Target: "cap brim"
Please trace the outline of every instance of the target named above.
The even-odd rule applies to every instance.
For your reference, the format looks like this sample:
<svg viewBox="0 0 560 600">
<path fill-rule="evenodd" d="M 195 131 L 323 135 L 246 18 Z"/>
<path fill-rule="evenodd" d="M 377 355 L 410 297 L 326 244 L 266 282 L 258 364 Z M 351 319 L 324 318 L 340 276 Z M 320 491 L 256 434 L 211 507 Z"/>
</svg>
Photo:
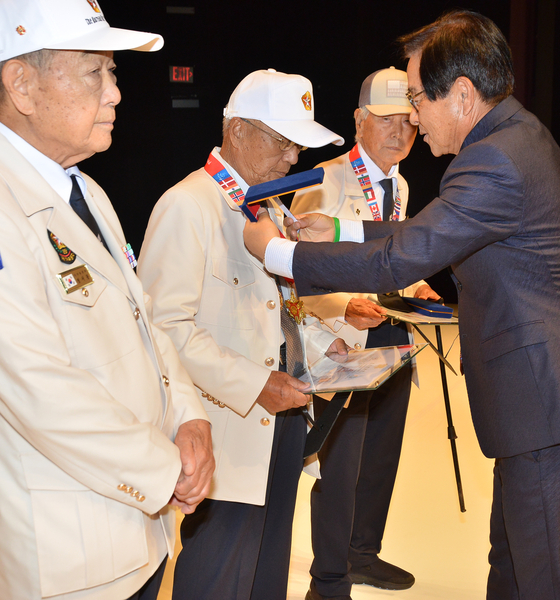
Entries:
<svg viewBox="0 0 560 600">
<path fill-rule="evenodd" d="M 407 101 L 407 105 L 366 105 L 366 108 L 373 114 L 377 116 L 386 116 L 396 114 L 410 114 L 412 110 L 412 106 Z"/>
<path fill-rule="evenodd" d="M 286 138 L 302 146 L 317 148 L 332 143 L 339 146 L 344 144 L 344 139 L 315 121 L 311 120 L 279 121 L 261 119 L 262 122 Z"/>
<path fill-rule="evenodd" d="M 105 27 L 89 34 L 47 46 L 47 49 L 62 50 L 110 51 L 127 50 L 131 50 L 149 52 L 156 51 L 162 48 L 164 43 L 162 36 L 157 34 L 123 29 L 109 27 Z"/>
</svg>

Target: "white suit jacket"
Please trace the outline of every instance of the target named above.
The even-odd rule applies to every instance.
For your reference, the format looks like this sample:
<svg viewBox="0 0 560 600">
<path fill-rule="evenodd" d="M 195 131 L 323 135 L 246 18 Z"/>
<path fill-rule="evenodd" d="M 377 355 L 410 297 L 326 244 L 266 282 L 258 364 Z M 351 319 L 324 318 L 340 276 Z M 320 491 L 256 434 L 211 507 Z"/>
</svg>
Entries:
<svg viewBox="0 0 560 600">
<path fill-rule="evenodd" d="M 126 242 L 117 217 L 105 193 L 89 177 L 87 200 L 114 258 L 107 252 L 66 202 L 61 199 L 22 155 L 0 135 L 0 335 L 2 339 L 0 363 L 0 597 L 12 600 L 33 600 L 44 597 L 124 599 L 137 590 L 173 548 L 174 512 L 167 506 L 181 469 L 178 449 L 171 441 L 182 421 L 207 417 L 168 337 L 150 328 L 149 302 L 146 306 L 141 285 L 121 249 Z M 87 265 L 94 283 L 66 294 L 58 275 L 81 265 Z M 76 255 L 63 263 L 49 236 L 50 231 Z"/>
<path fill-rule="evenodd" d="M 291 213 L 296 214 L 318 212 L 340 218 L 372 221 L 373 217 L 349 159 L 349 152 L 336 158 L 318 165 L 324 169 L 325 175 L 323 184 L 307 191 L 296 193 L 291 205 Z M 367 298 L 372 295 L 376 299 L 376 294 L 359 293 L 353 294 L 340 292 L 331 294 L 304 297 L 305 305 L 315 314 L 338 336 L 343 338 L 347 344 L 357 350 L 365 350 L 368 330 L 358 330 L 346 322 L 345 315 L 348 302 L 353 298 Z M 399 221 L 405 220 L 408 200 L 408 183 L 397 171 L 397 184 L 401 205 Z M 416 289 L 426 282 L 421 281 L 401 291 L 401 295 L 413 296 Z M 409 326 L 410 343 L 413 343 L 413 335 Z M 417 384 L 416 368 L 412 377 Z"/>
<path fill-rule="evenodd" d="M 275 418 L 255 401 L 266 383 L 271 371 L 278 369 L 279 349 L 282 342 L 279 295 L 274 279 L 264 269 L 262 263 L 250 255 L 242 242 L 245 218 L 237 206 L 204 169 L 199 169 L 167 191 L 157 203 L 150 219 L 139 259 L 139 274 L 154 303 L 154 322 L 170 335 L 202 398 L 211 420 L 216 467 L 210 498 L 264 505 Z M 334 338 L 330 332 L 322 331 L 315 319 L 308 319 L 312 324 L 306 328 L 307 351 L 317 357 L 326 350 Z M 307 337 L 310 329 L 314 329 L 314 335 Z"/>
</svg>

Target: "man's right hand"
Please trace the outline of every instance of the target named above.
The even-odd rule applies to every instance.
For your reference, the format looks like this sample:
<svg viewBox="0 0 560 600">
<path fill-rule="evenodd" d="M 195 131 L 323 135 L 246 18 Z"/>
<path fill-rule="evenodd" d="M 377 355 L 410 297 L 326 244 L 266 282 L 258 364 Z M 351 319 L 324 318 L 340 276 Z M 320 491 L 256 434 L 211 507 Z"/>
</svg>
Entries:
<svg viewBox="0 0 560 600">
<path fill-rule="evenodd" d="M 263 389 L 255 401 L 265 408 L 268 412 L 272 414 L 305 405 L 310 400 L 310 396 L 304 394 L 300 391 L 308 388 L 308 385 L 284 372 L 276 371 L 271 371 L 270 375 Z"/>
<path fill-rule="evenodd" d="M 332 217 L 318 213 L 313 213 L 302 215 L 295 215 L 296 221 L 288 217 L 284 221 L 287 233 L 290 239 L 294 241 L 330 242 L 334 242 L 335 230 L 334 221 Z"/>
<path fill-rule="evenodd" d="M 365 330 L 371 328 L 375 328 L 385 321 L 386 317 L 386 309 L 367 299 L 352 298 L 346 306 L 345 320 L 356 329 L 361 330 Z"/>
<path fill-rule="evenodd" d="M 184 423 L 179 426 L 174 442 L 179 447 L 182 465 L 182 469 L 170 504 L 179 507 L 184 514 L 189 514 L 193 512 L 198 504 L 208 495 L 215 466 L 212 444 L 210 422 L 200 419 L 195 419 Z"/>
</svg>

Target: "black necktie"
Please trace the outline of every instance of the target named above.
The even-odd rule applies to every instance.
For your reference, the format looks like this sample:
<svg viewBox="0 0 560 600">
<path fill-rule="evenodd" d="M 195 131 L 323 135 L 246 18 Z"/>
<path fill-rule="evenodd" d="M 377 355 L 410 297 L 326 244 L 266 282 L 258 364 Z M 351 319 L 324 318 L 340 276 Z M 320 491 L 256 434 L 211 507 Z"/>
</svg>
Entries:
<svg viewBox="0 0 560 600">
<path fill-rule="evenodd" d="M 304 359 L 302 343 L 302 333 L 301 326 L 297 324 L 295 320 L 291 317 L 286 306 L 286 302 L 282 297 L 281 316 L 281 327 L 284 335 L 286 347 L 286 369 L 287 373 L 297 378 L 302 375 L 305 371 Z M 276 280 L 280 296 L 282 296 L 282 288 L 278 277 Z"/>
<path fill-rule="evenodd" d="M 97 223 L 90 210 L 84 198 L 77 180 L 76 175 L 71 175 L 72 183 L 72 190 L 70 196 L 70 205 L 76 213 L 90 229 L 103 245 L 107 249 L 106 243 L 101 233 Z"/>
<path fill-rule="evenodd" d="M 383 208 L 383 220 L 386 221 L 390 220 L 392 215 L 394 206 L 393 189 L 393 182 L 392 178 L 388 178 L 378 182 L 384 191 Z"/>
</svg>

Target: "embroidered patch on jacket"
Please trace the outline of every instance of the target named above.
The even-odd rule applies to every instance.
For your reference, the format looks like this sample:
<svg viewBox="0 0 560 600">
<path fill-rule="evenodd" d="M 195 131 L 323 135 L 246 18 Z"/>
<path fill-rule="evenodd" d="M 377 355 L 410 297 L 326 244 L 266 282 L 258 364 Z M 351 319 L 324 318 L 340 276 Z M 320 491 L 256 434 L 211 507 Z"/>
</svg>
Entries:
<svg viewBox="0 0 560 600">
<path fill-rule="evenodd" d="M 76 254 L 72 251 L 62 242 L 59 239 L 55 234 L 48 230 L 49 239 L 54 249 L 55 249 L 59 256 L 60 261 L 66 264 L 72 264 L 76 259 Z"/>
</svg>

